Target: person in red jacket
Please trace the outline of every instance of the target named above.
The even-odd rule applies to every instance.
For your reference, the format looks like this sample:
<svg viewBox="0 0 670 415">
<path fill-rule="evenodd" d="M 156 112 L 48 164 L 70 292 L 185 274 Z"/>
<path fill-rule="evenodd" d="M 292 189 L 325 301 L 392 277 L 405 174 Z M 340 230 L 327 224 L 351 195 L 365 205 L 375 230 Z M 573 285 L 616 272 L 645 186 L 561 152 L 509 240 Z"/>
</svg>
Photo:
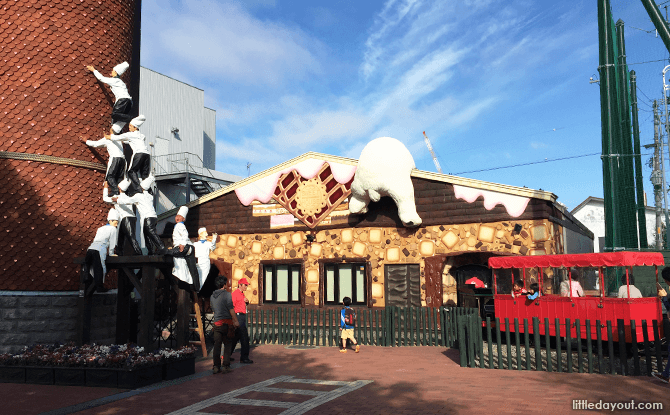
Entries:
<svg viewBox="0 0 670 415">
<path fill-rule="evenodd" d="M 238 287 L 232 294 L 232 298 L 236 315 L 239 322 L 239 336 L 238 336 L 241 347 L 240 359 L 240 363 L 253 363 L 253 361 L 249 359 L 249 348 L 250 350 L 248 332 L 246 323 L 247 307 L 249 300 L 245 297 L 244 293 L 247 289 L 249 285 L 249 281 L 245 278 L 241 278 L 238 283 Z M 237 344 L 237 340 L 233 345 L 233 349 L 234 351 Z"/>
</svg>

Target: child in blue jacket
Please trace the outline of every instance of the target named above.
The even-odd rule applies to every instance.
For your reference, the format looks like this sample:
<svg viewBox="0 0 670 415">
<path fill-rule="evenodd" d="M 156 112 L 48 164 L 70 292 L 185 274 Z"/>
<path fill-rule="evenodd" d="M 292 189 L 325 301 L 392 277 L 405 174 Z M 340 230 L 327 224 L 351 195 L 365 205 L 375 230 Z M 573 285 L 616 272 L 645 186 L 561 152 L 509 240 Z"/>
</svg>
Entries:
<svg viewBox="0 0 670 415">
<path fill-rule="evenodd" d="M 354 310 L 350 308 L 351 302 L 351 298 L 347 297 L 344 297 L 343 302 L 345 308 L 341 310 L 340 316 L 341 318 L 341 346 L 340 353 L 347 353 L 346 347 L 347 341 L 349 338 L 355 346 L 356 344 L 355 352 L 359 353 L 360 349 L 360 345 L 358 345 L 356 339 L 354 338 L 355 316 Z"/>
</svg>

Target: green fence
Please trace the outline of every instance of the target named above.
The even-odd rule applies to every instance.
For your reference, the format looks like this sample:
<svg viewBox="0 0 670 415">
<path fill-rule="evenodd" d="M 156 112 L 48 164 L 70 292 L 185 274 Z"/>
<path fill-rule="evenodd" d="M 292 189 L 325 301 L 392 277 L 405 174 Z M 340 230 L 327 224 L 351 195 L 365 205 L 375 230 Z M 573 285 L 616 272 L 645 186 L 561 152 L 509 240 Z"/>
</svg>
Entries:
<svg viewBox="0 0 670 415">
<path fill-rule="evenodd" d="M 391 347 L 410 346 L 428 346 L 457 347 L 468 352 L 461 354 L 461 365 L 464 358 L 468 365 L 474 365 L 475 357 L 481 355 L 481 323 L 477 309 L 459 308 L 390 307 L 382 309 L 356 309 L 357 319 L 354 335 L 359 344 Z M 293 307 L 279 307 L 269 310 L 257 309 L 249 311 L 247 316 L 250 341 L 254 343 L 317 346 L 337 346 L 339 342 L 340 312 L 336 309 L 305 309 Z"/>
<path fill-rule="evenodd" d="M 566 336 L 552 335 L 544 327 L 550 327 L 550 320 L 546 317 L 542 322 L 535 316 L 531 321 L 524 319 L 522 323 L 516 318 L 512 321 L 495 318 L 495 324 L 488 318 L 482 341 L 478 343 L 481 353 L 475 355 L 475 366 L 491 369 L 524 370 L 632 375 L 651 375 L 651 371 L 661 371 L 663 367 L 663 355 L 668 346 L 662 345 L 658 321 L 630 320 L 627 325 L 623 319 L 613 321 L 554 319 L 551 323 L 556 327 L 562 327 Z M 585 332 L 584 339 L 572 339 L 570 331 L 564 328 L 574 328 L 576 333 Z M 637 332 L 637 328 L 641 328 L 641 336 Z M 631 341 L 626 344 L 626 336 Z"/>
</svg>

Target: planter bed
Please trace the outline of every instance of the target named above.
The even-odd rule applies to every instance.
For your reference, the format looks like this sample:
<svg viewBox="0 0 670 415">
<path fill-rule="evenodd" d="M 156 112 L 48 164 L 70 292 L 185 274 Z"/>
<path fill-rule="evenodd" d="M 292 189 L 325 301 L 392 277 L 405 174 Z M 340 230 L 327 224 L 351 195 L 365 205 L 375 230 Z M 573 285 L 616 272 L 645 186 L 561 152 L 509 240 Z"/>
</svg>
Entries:
<svg viewBox="0 0 670 415">
<path fill-rule="evenodd" d="M 45 367 L 0 366 L 0 383 L 26 383 L 51 385 L 104 387 L 126 389 L 133 389 L 149 385 L 166 380 L 172 380 L 195 373 L 195 357 L 187 359 L 162 363 L 155 365 L 143 366 L 131 369 L 109 368 L 52 367 Z"/>
<path fill-rule="evenodd" d="M 72 343 L 48 345 L 37 344 L 25 348 L 18 354 L 0 354 L 0 383 L 24 383 L 71 386 L 91 386 L 130 389 L 142 387 L 165 380 L 170 380 L 195 373 L 195 349 L 188 345 L 177 350 L 161 349 L 144 353 L 144 349 L 133 344 L 117 345 L 90 345 L 76 346 Z"/>
<path fill-rule="evenodd" d="M 0 366 L 0 383 L 25 383 L 26 379 L 26 368 L 17 366 Z"/>
<path fill-rule="evenodd" d="M 190 375 L 195 373 L 195 357 L 190 358 L 177 361 L 167 361 L 163 367 L 163 380 L 171 380 Z"/>
</svg>

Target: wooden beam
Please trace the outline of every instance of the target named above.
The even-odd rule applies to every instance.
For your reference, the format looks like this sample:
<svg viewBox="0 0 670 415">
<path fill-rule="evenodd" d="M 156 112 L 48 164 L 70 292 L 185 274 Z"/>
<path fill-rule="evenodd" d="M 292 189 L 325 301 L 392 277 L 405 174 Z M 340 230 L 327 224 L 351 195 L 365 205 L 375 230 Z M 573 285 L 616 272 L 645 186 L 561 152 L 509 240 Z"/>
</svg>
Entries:
<svg viewBox="0 0 670 415">
<path fill-rule="evenodd" d="M 177 298 L 178 296 L 177 313 L 177 334 L 176 332 L 177 347 L 180 348 L 189 344 L 188 338 L 189 330 L 190 309 L 191 307 L 189 291 L 183 289 L 178 289 Z"/>
<path fill-rule="evenodd" d="M 139 330 L 138 345 L 145 348 L 145 350 L 151 350 L 154 346 L 153 337 L 154 321 L 155 299 L 155 273 L 156 267 L 146 263 L 142 268 L 142 276 L 140 310 L 141 320 Z"/>
<path fill-rule="evenodd" d="M 90 281 L 85 274 L 86 268 L 82 260 L 80 271 L 80 284 L 78 300 L 77 336 L 77 345 L 81 346 L 81 345 L 90 343 L 90 334 L 91 316 L 92 298 L 92 294 L 87 294 L 89 286 L 94 286 L 92 279 Z"/>
<path fill-rule="evenodd" d="M 117 310 L 116 319 L 116 344 L 126 344 L 129 340 L 129 317 L 129 309 L 130 301 L 128 293 L 129 289 L 129 281 L 125 274 L 119 271 L 118 276 Z"/>
<path fill-rule="evenodd" d="M 131 271 L 130 268 L 124 267 L 119 267 L 119 269 L 123 271 L 135 288 L 141 293 L 142 291 L 142 285 L 137 278 L 134 272 Z"/>
</svg>

